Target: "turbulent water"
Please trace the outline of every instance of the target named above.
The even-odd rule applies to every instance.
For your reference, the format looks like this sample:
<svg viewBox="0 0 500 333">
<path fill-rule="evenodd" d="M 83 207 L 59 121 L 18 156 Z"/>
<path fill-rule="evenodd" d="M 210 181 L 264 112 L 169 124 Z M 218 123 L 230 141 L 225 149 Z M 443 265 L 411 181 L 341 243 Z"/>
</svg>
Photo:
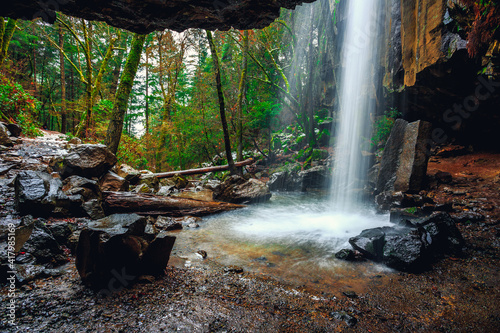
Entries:
<svg viewBox="0 0 500 333">
<path fill-rule="evenodd" d="M 370 136 L 370 116 L 374 111 L 375 75 L 374 68 L 379 62 L 378 38 L 380 34 L 379 27 L 379 16 L 382 15 L 381 0 L 349 0 L 342 49 L 342 70 L 340 80 L 340 110 L 337 134 L 335 142 L 335 159 L 333 175 L 332 193 L 334 210 L 348 212 L 358 211 L 362 203 L 360 188 L 363 186 L 362 180 L 366 177 L 368 169 L 368 160 L 361 155 L 362 146 Z"/>
<path fill-rule="evenodd" d="M 354 264 L 335 259 L 334 254 L 341 249 L 350 247 L 348 239 L 358 234 L 364 229 L 376 226 L 390 225 L 386 215 L 377 215 L 369 210 L 361 211 L 357 214 L 332 213 L 324 208 L 330 203 L 328 196 L 299 193 L 274 193 L 272 199 L 266 203 L 250 205 L 243 209 L 212 216 L 205 218 L 198 229 L 187 229 L 178 234 L 175 249 L 175 256 L 187 259 L 186 266 L 202 264 L 203 260 L 195 255 L 197 250 L 205 250 L 209 257 L 225 265 L 237 265 L 252 271 L 261 272 L 300 284 L 318 281 L 326 285 L 333 283 L 331 277 L 350 279 L 380 271 L 387 268 L 369 262 Z"/>
</svg>

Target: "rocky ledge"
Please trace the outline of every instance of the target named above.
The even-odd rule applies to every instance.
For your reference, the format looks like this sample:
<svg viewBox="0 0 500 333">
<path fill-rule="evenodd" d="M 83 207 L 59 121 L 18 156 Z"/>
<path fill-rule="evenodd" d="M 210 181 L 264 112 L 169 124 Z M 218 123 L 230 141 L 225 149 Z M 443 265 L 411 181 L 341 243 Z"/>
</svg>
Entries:
<svg viewBox="0 0 500 333">
<path fill-rule="evenodd" d="M 108 0 L 96 1 L 74 0 L 41 1 L 29 0 L 18 0 L 3 4 L 0 9 L 0 16 L 24 19 L 28 20 L 40 17 L 45 21 L 51 23 L 55 21 L 57 11 L 73 16 L 91 20 L 104 21 L 113 26 L 144 34 L 157 30 L 170 29 L 180 31 L 190 28 L 194 28 L 228 30 L 232 27 L 239 29 L 262 28 L 268 25 L 279 16 L 280 8 L 292 9 L 303 3 L 312 2 L 312 0 L 277 0 L 273 1 L 257 0 L 201 0 L 197 1 L 175 0 L 148 0 L 144 1 L 132 0 Z"/>
</svg>

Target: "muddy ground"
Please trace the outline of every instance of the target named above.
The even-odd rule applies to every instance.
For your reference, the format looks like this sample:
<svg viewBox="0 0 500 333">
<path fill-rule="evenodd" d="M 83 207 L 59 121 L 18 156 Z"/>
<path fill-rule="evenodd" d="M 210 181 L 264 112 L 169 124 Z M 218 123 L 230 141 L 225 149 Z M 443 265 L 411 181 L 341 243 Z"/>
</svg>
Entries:
<svg viewBox="0 0 500 333">
<path fill-rule="evenodd" d="M 9 301 L 6 287 L 1 288 L 0 297 L 3 309 L 0 315 L 0 331 L 9 332 L 344 332 L 498 332 L 500 325 L 499 257 L 500 251 L 500 154 L 475 153 L 456 157 L 433 157 L 429 165 L 428 174 L 432 176 L 440 170 L 452 173 L 453 181 L 447 184 L 434 184 L 431 194 L 439 203 L 452 202 L 456 211 L 477 211 L 487 218 L 483 221 L 463 221 L 457 225 L 468 243 L 465 255 L 459 258 L 447 257 L 435 264 L 432 270 L 419 274 L 409 274 L 388 271 L 365 276 L 361 282 L 332 276 L 332 286 L 298 285 L 257 273 L 241 272 L 233 267 L 226 267 L 207 257 L 203 266 L 186 268 L 178 264 L 179 258 L 172 258 L 164 277 L 152 283 L 147 281 L 123 289 L 109 296 L 99 295 L 81 285 L 73 260 L 66 265 L 66 274 L 34 281 L 19 287 L 16 294 L 16 326 L 8 326 L 5 307 Z M 1 196 L 2 207 L 8 207 L 13 195 L 3 190 Z"/>
</svg>

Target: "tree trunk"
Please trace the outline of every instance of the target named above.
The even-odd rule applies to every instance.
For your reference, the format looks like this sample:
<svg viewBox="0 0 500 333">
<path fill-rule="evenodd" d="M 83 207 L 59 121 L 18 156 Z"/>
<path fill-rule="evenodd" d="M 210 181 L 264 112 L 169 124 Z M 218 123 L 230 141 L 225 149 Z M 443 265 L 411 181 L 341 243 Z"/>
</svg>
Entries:
<svg viewBox="0 0 500 333">
<path fill-rule="evenodd" d="M 119 49 L 118 54 L 114 59 L 115 62 L 115 66 L 112 73 L 112 83 L 110 87 L 110 92 L 111 96 L 115 96 L 119 82 L 122 64 L 127 45 L 127 36 L 129 35 L 123 35 L 118 29 L 118 34 L 120 41 L 120 45 Z"/>
<path fill-rule="evenodd" d="M 85 46 L 86 69 L 87 74 L 86 94 L 86 116 L 85 131 L 87 134 L 91 127 L 92 121 L 92 111 L 93 107 L 92 94 L 92 80 L 93 82 L 92 73 L 92 68 L 93 70 L 91 59 L 91 45 L 87 28 L 85 21 L 82 18 L 82 27 L 84 36 Z"/>
<path fill-rule="evenodd" d="M 230 169 L 228 165 L 224 165 L 222 166 L 218 166 L 202 168 L 185 170 L 168 172 L 160 173 L 156 173 L 153 175 L 160 179 L 165 178 L 173 177 L 176 175 L 193 175 L 226 170 Z M 251 157 L 250 159 L 234 163 L 235 167 L 242 167 L 254 163 L 254 161 Z M 151 177 L 152 175 L 150 174 L 145 177 Z"/>
<path fill-rule="evenodd" d="M 149 64 L 148 53 L 146 53 L 146 76 L 145 81 L 146 79 L 145 85 L 146 83 L 145 92 L 145 134 L 149 134 Z"/>
<path fill-rule="evenodd" d="M 207 30 L 206 33 L 212 55 L 214 65 L 216 82 L 221 120 L 224 136 L 224 140 L 226 155 L 228 163 L 229 169 L 231 175 L 235 175 L 236 171 L 233 160 L 232 155 L 230 141 L 229 133 L 227 123 L 225 111 L 225 103 L 222 88 L 220 69 L 219 61 L 218 56 L 211 32 Z"/>
<path fill-rule="evenodd" d="M 96 78 L 92 92 L 92 103 L 94 106 L 100 93 L 102 83 L 102 79 L 104 74 L 108 68 L 108 63 L 111 58 L 112 58 L 114 49 L 114 45 L 116 41 L 116 39 L 111 36 L 110 35 L 109 43 L 105 55 L 103 59 L 98 73 Z"/>
<path fill-rule="evenodd" d="M 203 216 L 216 213 L 233 210 L 245 207 L 244 205 L 235 204 L 223 202 L 206 201 L 184 198 L 163 196 L 159 196 L 148 194 L 142 194 L 127 192 L 103 192 L 105 210 L 109 213 L 113 213 L 117 212 L 124 213 L 136 213 L 152 215 L 160 215 L 176 217 L 189 215 L 194 216 Z"/>
<path fill-rule="evenodd" d="M 60 73 L 61 95 L 61 107 L 60 111 L 61 117 L 61 132 L 66 134 L 67 128 L 67 124 L 66 93 L 66 87 L 65 72 L 64 55 L 62 51 L 59 52 L 60 69 Z M 59 36 L 59 45 L 60 49 L 64 49 L 64 42 L 62 26 L 60 23 L 58 28 Z"/>
<path fill-rule="evenodd" d="M 116 155 L 118 148 L 123 128 L 124 117 L 128 107 L 128 103 L 134 80 L 140 61 L 143 46 L 145 41 L 146 35 L 134 34 L 129 54 L 127 58 L 116 94 L 115 99 L 115 104 L 111 116 L 110 122 L 107 131 L 105 142 L 106 146 Z"/>
<path fill-rule="evenodd" d="M 237 99 L 238 116 L 237 135 L 238 142 L 237 157 L 238 161 L 243 161 L 243 98 L 245 93 L 245 89 L 247 72 L 247 64 L 248 42 L 248 30 L 245 30 L 243 39 L 242 66 L 242 70 L 239 85 L 239 91 Z"/>
<path fill-rule="evenodd" d="M 10 41 L 14 33 L 16 26 L 17 22 L 18 21 L 13 19 L 9 18 L 7 23 L 5 26 L 5 22 L 3 17 L 0 17 L 0 33 L 1 37 L 0 42 L 0 68 L 1 68 L 6 57 Z"/>
</svg>

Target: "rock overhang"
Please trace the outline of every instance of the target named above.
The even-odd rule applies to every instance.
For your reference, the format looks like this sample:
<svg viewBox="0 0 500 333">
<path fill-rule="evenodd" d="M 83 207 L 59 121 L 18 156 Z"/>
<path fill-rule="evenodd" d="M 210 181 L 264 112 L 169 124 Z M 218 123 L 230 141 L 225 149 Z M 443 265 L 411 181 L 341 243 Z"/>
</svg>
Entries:
<svg viewBox="0 0 500 333">
<path fill-rule="evenodd" d="M 56 12 L 61 12 L 68 15 L 83 18 L 88 20 L 103 21 L 113 26 L 139 33 L 147 33 L 157 30 L 171 29 L 179 32 L 191 28 L 228 30 L 232 28 L 239 29 L 264 28 L 279 16 L 280 8 L 292 9 L 301 4 L 316 1 L 313 0 L 158 0 L 16 0 L 3 4 L 0 8 L 0 16 L 29 20 L 40 18 L 52 24 L 56 18 Z"/>
</svg>

